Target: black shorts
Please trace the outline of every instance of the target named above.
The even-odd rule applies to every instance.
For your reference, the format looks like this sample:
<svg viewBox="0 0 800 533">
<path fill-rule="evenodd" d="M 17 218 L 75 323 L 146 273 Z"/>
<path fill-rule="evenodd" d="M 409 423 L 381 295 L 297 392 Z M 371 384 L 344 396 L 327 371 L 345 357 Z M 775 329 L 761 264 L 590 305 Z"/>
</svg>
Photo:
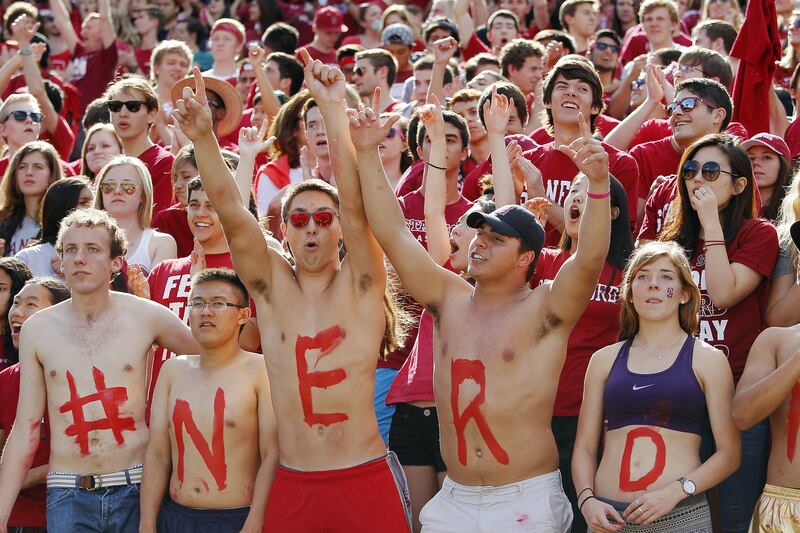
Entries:
<svg viewBox="0 0 800 533">
<path fill-rule="evenodd" d="M 440 450 L 439 432 L 437 411 L 435 407 L 423 408 L 404 403 L 398 403 L 392 419 L 389 435 L 389 449 L 396 453 L 402 466 L 433 466 L 436 472 L 445 472 L 447 469 L 442 458 Z"/>
<path fill-rule="evenodd" d="M 237 508 L 213 510 L 187 508 L 167 498 L 163 502 L 157 523 L 157 532 L 162 533 L 194 533 L 199 531 L 211 533 L 238 533 L 242 529 L 250 509 L 250 506 Z"/>
</svg>

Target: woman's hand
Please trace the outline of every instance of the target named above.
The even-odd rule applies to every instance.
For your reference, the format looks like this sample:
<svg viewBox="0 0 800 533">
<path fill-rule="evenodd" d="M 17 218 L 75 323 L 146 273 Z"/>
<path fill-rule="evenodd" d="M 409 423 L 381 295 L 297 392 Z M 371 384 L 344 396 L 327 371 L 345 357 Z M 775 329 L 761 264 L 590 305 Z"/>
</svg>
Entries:
<svg viewBox="0 0 800 533">
<path fill-rule="evenodd" d="M 624 513 L 625 518 L 629 523 L 646 525 L 650 524 L 673 510 L 678 503 L 683 500 L 686 495 L 678 484 L 675 482 L 661 489 L 643 494 L 631 503 Z"/>
<path fill-rule="evenodd" d="M 716 196 L 712 190 L 706 185 L 702 185 L 693 192 L 689 192 L 689 198 L 692 208 L 697 212 L 699 220 L 704 229 L 708 229 L 709 225 L 715 222 L 719 225 L 718 204 Z"/>
<path fill-rule="evenodd" d="M 616 532 L 625 526 L 625 522 L 614 507 L 590 496 L 589 499 L 582 504 L 581 511 L 587 524 L 594 533 Z"/>
</svg>

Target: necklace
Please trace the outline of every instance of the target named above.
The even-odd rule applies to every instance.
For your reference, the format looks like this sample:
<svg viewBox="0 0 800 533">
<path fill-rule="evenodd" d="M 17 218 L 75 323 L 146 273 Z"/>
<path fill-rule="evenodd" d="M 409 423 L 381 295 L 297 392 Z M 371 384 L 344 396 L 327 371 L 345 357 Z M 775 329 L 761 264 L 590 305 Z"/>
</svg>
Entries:
<svg viewBox="0 0 800 533">
<path fill-rule="evenodd" d="M 656 358 L 660 360 L 664 357 L 666 352 L 675 346 L 680 342 L 686 339 L 679 338 L 677 341 L 668 346 L 664 348 L 657 350 L 657 353 L 653 353 L 646 349 L 640 345 L 635 346 L 648 355 L 652 357 Z M 658 355 L 659 352 L 662 355 Z"/>
</svg>

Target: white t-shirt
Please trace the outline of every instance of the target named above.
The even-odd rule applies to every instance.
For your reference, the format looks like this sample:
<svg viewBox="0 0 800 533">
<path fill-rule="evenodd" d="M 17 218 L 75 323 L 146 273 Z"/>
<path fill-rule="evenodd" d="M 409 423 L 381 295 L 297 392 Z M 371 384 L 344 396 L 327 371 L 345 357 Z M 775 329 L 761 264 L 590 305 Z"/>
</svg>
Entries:
<svg viewBox="0 0 800 533">
<path fill-rule="evenodd" d="M 256 191 L 257 208 L 260 216 L 266 216 L 271 201 L 280 190 L 267 175 L 263 175 L 258 182 L 258 187 Z M 289 176 L 290 184 L 297 183 L 303 181 L 303 173 L 301 167 L 290 169 Z"/>
<path fill-rule="evenodd" d="M 58 277 L 58 275 L 53 269 L 51 265 L 51 260 L 58 255 L 54 246 L 49 243 L 44 243 L 25 248 L 18 252 L 14 257 L 24 262 L 29 268 L 34 276 L 45 276 Z"/>
<path fill-rule="evenodd" d="M 24 248 L 32 240 L 37 237 L 40 231 L 40 227 L 35 219 L 26 216 L 20 225 L 13 234 L 9 243 L 6 243 L 6 256 L 13 256 Z"/>
</svg>

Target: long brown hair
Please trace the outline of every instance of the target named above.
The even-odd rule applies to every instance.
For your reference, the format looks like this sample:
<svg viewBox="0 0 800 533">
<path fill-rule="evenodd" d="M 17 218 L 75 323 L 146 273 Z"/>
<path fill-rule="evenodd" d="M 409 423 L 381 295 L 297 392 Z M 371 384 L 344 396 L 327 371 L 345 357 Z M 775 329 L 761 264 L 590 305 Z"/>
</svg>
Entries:
<svg viewBox="0 0 800 533">
<path fill-rule="evenodd" d="M 689 300 L 679 306 L 679 321 L 681 329 L 690 335 L 695 335 L 699 325 L 699 312 L 701 301 L 701 296 L 699 288 L 692 278 L 690 265 L 684 250 L 677 244 L 673 242 L 651 242 L 639 247 L 629 260 L 623 275 L 621 290 L 620 332 L 619 339 L 626 340 L 635 336 L 639 331 L 639 316 L 634 306 L 632 291 L 632 282 L 638 272 L 645 266 L 663 256 L 669 258 L 677 270 L 681 279 L 682 289 L 689 293 Z"/>
<path fill-rule="evenodd" d="M 701 226 L 697 213 L 691 206 L 686 180 L 682 178 L 680 170 L 686 161 L 693 159 L 700 149 L 708 147 L 716 147 L 725 154 L 731 167 L 731 175 L 722 173 L 718 179 L 726 179 L 728 175 L 733 182 L 741 177 L 746 178 L 746 184 L 743 190 L 734 194 L 728 204 L 721 212 L 721 221 L 725 242 L 730 243 L 738 234 L 744 220 L 757 218 L 758 214 L 756 209 L 754 183 L 751 164 L 747 153 L 740 147 L 738 138 L 727 134 L 711 134 L 703 137 L 688 147 L 681 159 L 676 183 L 678 187 L 678 193 L 672 203 L 671 212 L 659 237 L 659 241 L 675 241 L 684 248 L 691 257 L 698 246 Z"/>
<path fill-rule="evenodd" d="M 310 92 L 303 89 L 282 105 L 270 127 L 268 135 L 277 138 L 269 150 L 271 158 L 275 160 L 284 155 L 288 157 L 290 168 L 299 167 L 300 146 L 297 145 L 296 132 L 300 124 L 305 103 L 310 97 Z"/>
</svg>

